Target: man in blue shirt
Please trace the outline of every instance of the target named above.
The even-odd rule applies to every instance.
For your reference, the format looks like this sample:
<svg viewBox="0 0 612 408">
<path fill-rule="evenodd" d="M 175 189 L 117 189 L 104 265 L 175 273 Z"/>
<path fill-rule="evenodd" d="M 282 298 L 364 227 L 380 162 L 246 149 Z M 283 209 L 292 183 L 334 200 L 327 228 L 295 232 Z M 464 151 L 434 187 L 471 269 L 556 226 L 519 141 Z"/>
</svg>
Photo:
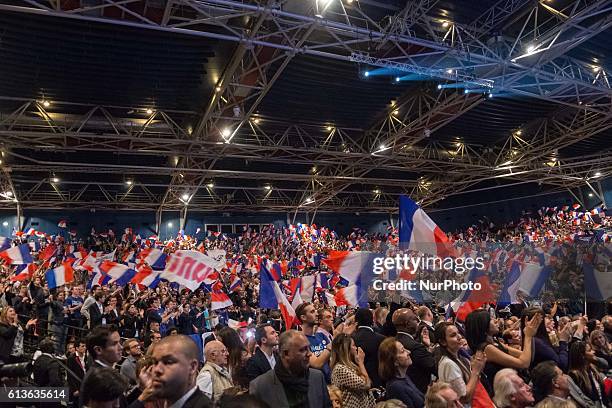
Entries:
<svg viewBox="0 0 612 408">
<path fill-rule="evenodd" d="M 325 335 L 320 332 L 315 334 L 314 329 L 317 322 L 317 312 L 314 306 L 310 302 L 299 304 L 295 311 L 302 327 L 302 331 L 309 341 L 312 354 L 310 358 L 310 367 L 319 369 L 323 371 L 327 383 L 331 382 L 331 370 L 329 365 L 329 361 L 331 354 L 331 344 Z"/>
<path fill-rule="evenodd" d="M 68 309 L 68 325 L 77 328 L 81 328 L 83 324 L 81 312 L 81 308 L 84 302 L 84 298 L 82 297 L 83 291 L 83 287 L 80 285 L 76 285 L 72 287 L 71 295 L 66 298 L 64 304 Z M 71 329 L 72 331 L 76 331 L 78 329 Z"/>
</svg>

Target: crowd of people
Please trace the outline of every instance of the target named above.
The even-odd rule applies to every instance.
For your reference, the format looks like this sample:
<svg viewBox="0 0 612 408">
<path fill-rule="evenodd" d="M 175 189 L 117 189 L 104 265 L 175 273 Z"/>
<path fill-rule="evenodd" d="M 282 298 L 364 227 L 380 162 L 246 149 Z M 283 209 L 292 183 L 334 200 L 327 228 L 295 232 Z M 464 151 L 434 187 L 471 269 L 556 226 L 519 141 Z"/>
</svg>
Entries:
<svg viewBox="0 0 612 408">
<path fill-rule="evenodd" d="M 397 231 L 391 229 L 385 234 L 368 234 L 357 229 L 343 238 L 330 229 L 304 225 L 245 232 L 234 236 L 215 234 L 202 239 L 181 234 L 173 240 L 141 239 L 128 230 L 120 239 L 109 233 L 93 234 L 86 239 L 16 234 L 14 245 L 38 239 L 32 268 L 20 268 L 4 260 L 0 277 L 0 362 L 6 365 L 33 361 L 28 378 L 2 378 L 5 384 L 34 384 L 40 387 L 68 387 L 71 406 L 104 407 L 322 407 L 498 407 L 611 407 L 612 383 L 608 378 L 612 364 L 612 315 L 608 312 L 587 318 L 584 310 L 575 310 L 555 301 L 528 302 L 523 299 L 504 310 L 485 303 L 461 320 L 434 302 L 402 298 L 359 305 L 330 306 L 324 293 L 342 285 L 341 278 L 318 288 L 295 306 L 295 321 L 288 325 L 281 310 L 264 308 L 260 306 L 258 265 L 263 257 L 278 265 L 283 281 L 326 269 L 319 259 L 331 250 L 393 251 L 398 244 Z M 183 248 L 219 255 L 224 265 L 215 282 L 192 291 L 164 279 L 149 286 L 92 279 L 98 270 L 88 267 L 87 258 L 102 257 L 119 262 L 138 260 L 138 252 L 151 247 L 161 248 L 166 255 Z M 607 229 L 611 224 L 611 217 L 548 208 L 510 224 L 496 226 L 487 221 L 448 236 L 453 240 L 468 242 L 565 241 L 588 237 L 607 243 Z M 71 258 L 75 276 L 66 284 L 50 288 L 43 272 L 64 263 Z M 232 305 L 217 308 L 211 295 L 211 286 L 228 294 Z M 291 292 L 288 283 L 282 291 Z"/>
</svg>

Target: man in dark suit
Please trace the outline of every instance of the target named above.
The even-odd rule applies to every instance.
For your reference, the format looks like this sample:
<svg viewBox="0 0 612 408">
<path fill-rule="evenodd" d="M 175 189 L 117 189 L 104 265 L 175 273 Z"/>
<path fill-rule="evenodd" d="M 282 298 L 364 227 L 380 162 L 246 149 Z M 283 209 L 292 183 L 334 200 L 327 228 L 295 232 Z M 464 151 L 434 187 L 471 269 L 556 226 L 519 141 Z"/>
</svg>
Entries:
<svg viewBox="0 0 612 408">
<path fill-rule="evenodd" d="M 434 334 L 434 327 L 433 323 L 434 317 L 432 311 L 428 307 L 423 305 L 417 309 L 417 315 L 420 320 L 417 330 L 417 338 L 419 342 L 423 342 L 423 330 L 425 329 L 427 330 L 429 339 L 432 344 L 436 342 Z"/>
<path fill-rule="evenodd" d="M 60 387 L 64 386 L 63 371 L 60 364 L 53 354 L 55 346 L 53 340 L 49 338 L 45 338 L 40 343 L 39 348 L 42 353 L 34 362 L 32 369 L 35 384 L 39 387 Z"/>
<path fill-rule="evenodd" d="M 416 340 L 415 337 L 417 333 L 418 323 L 418 319 L 415 313 L 411 309 L 403 308 L 395 311 L 392 317 L 392 321 L 397 331 L 396 339 L 411 353 L 412 364 L 407 371 L 408 376 L 421 392 L 426 393 L 427 388 L 431 381 L 431 375 L 437 376 L 435 359 L 432 354 L 428 349 L 430 344 L 426 345 Z"/>
<path fill-rule="evenodd" d="M 249 393 L 267 403 L 269 407 L 281 408 L 298 407 L 319 408 L 331 408 L 332 404 L 328 392 L 323 373 L 319 370 L 310 368 L 310 342 L 303 333 L 293 330 L 288 330 L 279 336 L 279 352 L 280 360 L 273 369 L 258 377 L 250 383 Z"/>
<path fill-rule="evenodd" d="M 161 401 L 174 408 L 189 408 L 212 407 L 212 401 L 196 386 L 196 378 L 199 366 L 199 350 L 194 341 L 185 335 L 172 335 L 164 338 L 155 346 L 152 357 L 156 363 L 153 367 L 150 380 L 137 400 L 131 404 L 129 408 L 143 408 L 145 402 Z"/>
<path fill-rule="evenodd" d="M 92 360 L 90 368 L 97 367 L 106 367 L 113 368 L 114 364 L 120 361 L 122 356 L 122 346 L 120 342 L 120 336 L 117 328 L 113 326 L 102 325 L 93 329 L 86 338 L 86 344 L 87 350 Z"/>
<path fill-rule="evenodd" d="M 94 329 L 94 328 L 103 324 L 103 319 L 105 313 L 103 303 L 104 297 L 103 293 L 96 292 L 94 295 L 95 302 L 88 307 L 89 318 L 90 326 L 89 324 L 90 329 Z"/>
<path fill-rule="evenodd" d="M 357 329 L 352 336 L 356 347 L 360 347 L 365 352 L 364 365 L 369 376 L 372 382 L 372 387 L 383 387 L 384 385 L 379 377 L 378 368 L 378 349 L 385 337 L 379 333 L 375 333 L 373 329 L 373 314 L 371 310 L 367 308 L 359 308 L 355 313 L 355 320 L 357 324 Z"/>
<path fill-rule="evenodd" d="M 86 372 L 86 345 L 84 341 L 80 341 L 76 347 L 75 354 L 70 356 L 67 360 L 66 365 L 70 371 L 67 375 L 68 384 L 71 397 L 71 400 L 78 400 L 78 396 L 82 381 Z"/>
<path fill-rule="evenodd" d="M 273 368 L 278 363 L 279 359 L 278 355 L 274 350 L 278 343 L 278 334 L 274 328 L 269 324 L 266 323 L 258 326 L 255 331 L 255 340 L 258 346 L 255 351 L 254 355 L 247 361 L 246 368 L 246 375 L 249 381 L 249 382 Z"/>
</svg>

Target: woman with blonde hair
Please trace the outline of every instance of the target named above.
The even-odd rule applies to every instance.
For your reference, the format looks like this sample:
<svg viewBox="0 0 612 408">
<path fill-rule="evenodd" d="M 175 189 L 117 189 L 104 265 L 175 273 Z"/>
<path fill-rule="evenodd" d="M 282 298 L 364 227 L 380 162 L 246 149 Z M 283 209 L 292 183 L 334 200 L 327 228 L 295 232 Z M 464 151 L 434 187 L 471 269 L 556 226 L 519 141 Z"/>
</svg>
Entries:
<svg viewBox="0 0 612 408">
<path fill-rule="evenodd" d="M 20 362 L 23 360 L 23 351 L 24 329 L 19 322 L 17 313 L 13 307 L 5 306 L 0 311 L 0 361 L 6 364 Z M 26 329 L 32 325 L 36 324 L 36 319 L 29 319 L 26 325 Z"/>
<path fill-rule="evenodd" d="M 589 341 L 592 348 L 595 353 L 595 356 L 604 360 L 608 363 L 608 369 L 612 368 L 612 346 L 608 341 L 607 337 L 603 331 L 599 330 L 593 330 L 589 337 Z"/>
<path fill-rule="evenodd" d="M 332 370 L 331 379 L 331 383 L 340 389 L 342 396 L 342 407 L 355 408 L 373 408 L 375 405 L 375 401 L 370 391 L 371 386 L 371 382 L 364 365 L 365 352 L 360 348 L 356 347 L 353 339 L 348 335 L 341 333 L 336 336 L 332 342 L 332 350 L 330 360 L 330 366 Z"/>
<path fill-rule="evenodd" d="M 328 385 L 328 391 L 332 405 L 332 408 L 342 408 L 342 393 L 339 388 L 334 385 Z"/>
</svg>

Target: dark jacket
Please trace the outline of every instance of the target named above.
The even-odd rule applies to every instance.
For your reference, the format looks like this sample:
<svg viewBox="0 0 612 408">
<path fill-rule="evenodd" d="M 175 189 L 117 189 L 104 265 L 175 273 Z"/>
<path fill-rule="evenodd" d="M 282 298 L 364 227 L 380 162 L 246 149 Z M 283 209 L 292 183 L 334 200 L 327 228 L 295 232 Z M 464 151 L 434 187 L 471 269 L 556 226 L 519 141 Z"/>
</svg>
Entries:
<svg viewBox="0 0 612 408">
<path fill-rule="evenodd" d="M 387 382 L 386 391 L 386 399 L 397 399 L 401 401 L 409 408 L 422 408 L 424 405 L 424 395 L 416 386 L 409 377 L 395 378 Z"/>
<path fill-rule="evenodd" d="M 553 347 L 549 342 L 539 337 L 534 337 L 533 342 L 534 340 L 533 356 L 531 364 L 531 369 L 541 362 L 550 360 L 555 362 L 559 368 L 565 372 L 568 368 L 568 344 L 561 340 L 557 348 Z"/>
<path fill-rule="evenodd" d="M 7 363 L 9 362 L 9 357 L 11 353 L 18 330 L 16 326 L 0 323 L 0 361 Z"/>
<path fill-rule="evenodd" d="M 182 408 L 208 408 L 213 406 L 212 402 L 203 392 L 197 389 L 183 405 Z M 130 404 L 128 408 L 144 408 L 144 403 L 138 400 L 137 400 Z"/>
<path fill-rule="evenodd" d="M 254 380 L 254 379 L 272 369 L 270 365 L 268 360 L 261 349 L 257 348 L 253 356 L 247 361 L 246 366 L 246 375 L 249 382 Z M 275 358 L 277 363 L 280 363 L 280 359 L 277 353 L 274 353 Z"/>
<path fill-rule="evenodd" d="M 77 360 L 76 354 L 68 358 L 66 364 L 69 370 L 79 378 L 76 378 L 68 372 L 67 376 L 67 381 L 69 386 L 70 394 L 73 395 L 75 391 L 80 390 L 81 384 L 82 381 L 86 372 L 86 367 L 82 367 Z"/>
<path fill-rule="evenodd" d="M 33 364 L 32 369 L 35 384 L 40 387 L 60 387 L 65 384 L 63 371 L 57 359 L 47 354 L 42 354 L 37 358 Z"/>
<path fill-rule="evenodd" d="M 122 337 L 127 338 L 132 338 L 136 337 L 137 330 L 139 335 L 140 340 L 144 338 L 142 319 L 138 316 L 132 316 L 128 314 L 122 316 L 120 322 L 120 333 Z"/>
<path fill-rule="evenodd" d="M 100 312 L 98 305 L 95 301 L 93 304 L 88 307 L 90 325 L 90 329 L 92 329 L 102 324 L 102 319 L 104 316 L 102 312 Z"/>
<path fill-rule="evenodd" d="M 249 393 L 254 396 L 267 403 L 269 407 L 280 408 L 289 408 L 289 404 L 284 389 L 283 385 L 278 378 L 274 370 L 270 370 L 264 374 L 251 381 L 249 388 Z M 324 376 L 322 371 L 310 368 L 309 373 L 308 401 L 309 408 L 331 408 L 332 406 Z M 279 360 L 278 364 L 282 364 Z"/>
<path fill-rule="evenodd" d="M 372 382 L 372 387 L 382 387 L 383 385 L 378 372 L 378 349 L 385 337 L 380 334 L 376 333 L 372 329 L 365 327 L 360 327 L 352 336 L 356 347 L 361 347 L 365 354 L 364 365 L 369 376 Z"/>
<path fill-rule="evenodd" d="M 425 393 L 431 380 L 431 375 L 437 375 L 437 370 L 434 357 L 423 344 L 417 341 L 410 335 L 403 333 L 397 333 L 396 339 L 411 353 L 412 365 L 408 368 L 407 373 L 411 380 L 422 393 Z"/>
</svg>

